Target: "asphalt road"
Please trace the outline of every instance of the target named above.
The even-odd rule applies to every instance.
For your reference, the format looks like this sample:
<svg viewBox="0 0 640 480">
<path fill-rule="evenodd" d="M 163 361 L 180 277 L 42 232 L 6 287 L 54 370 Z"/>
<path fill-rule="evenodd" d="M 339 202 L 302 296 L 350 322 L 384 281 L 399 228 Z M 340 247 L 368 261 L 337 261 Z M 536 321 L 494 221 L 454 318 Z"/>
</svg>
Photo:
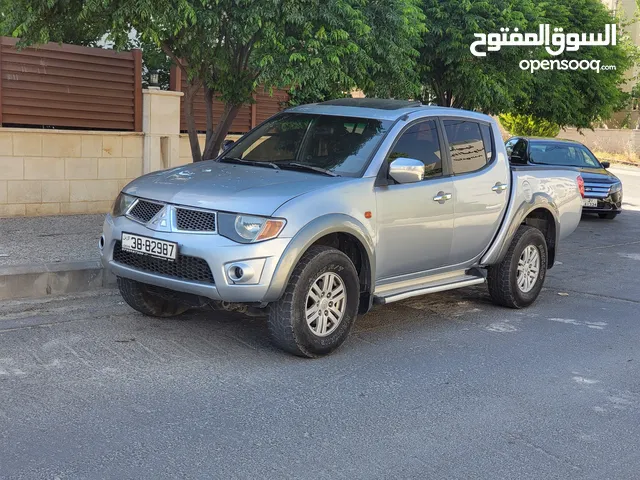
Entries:
<svg viewBox="0 0 640 480">
<path fill-rule="evenodd" d="M 428 296 L 383 307 L 359 319 L 351 338 L 335 355 L 315 361 L 293 358 L 269 346 L 264 319 L 194 312 L 173 320 L 148 319 L 131 311 L 114 292 L 43 301 L 5 302 L 0 308 L 0 478 L 56 479 L 267 478 L 361 479 L 413 478 L 420 479 L 640 479 L 640 239 L 640 170 L 622 173 L 628 210 L 614 221 L 585 218 L 577 231 L 564 245 L 537 304 L 517 312 L 492 306 L 483 287 Z"/>
</svg>

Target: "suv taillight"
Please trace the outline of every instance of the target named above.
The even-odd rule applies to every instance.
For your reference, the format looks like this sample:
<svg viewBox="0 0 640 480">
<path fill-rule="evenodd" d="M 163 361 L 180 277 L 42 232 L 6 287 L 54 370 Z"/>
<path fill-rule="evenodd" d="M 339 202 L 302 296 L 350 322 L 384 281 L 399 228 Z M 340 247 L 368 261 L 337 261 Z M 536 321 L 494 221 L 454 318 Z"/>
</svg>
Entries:
<svg viewBox="0 0 640 480">
<path fill-rule="evenodd" d="M 584 182 L 583 178 L 579 175 L 577 178 L 578 187 L 582 198 L 586 197 L 585 196 L 585 191 Z"/>
</svg>

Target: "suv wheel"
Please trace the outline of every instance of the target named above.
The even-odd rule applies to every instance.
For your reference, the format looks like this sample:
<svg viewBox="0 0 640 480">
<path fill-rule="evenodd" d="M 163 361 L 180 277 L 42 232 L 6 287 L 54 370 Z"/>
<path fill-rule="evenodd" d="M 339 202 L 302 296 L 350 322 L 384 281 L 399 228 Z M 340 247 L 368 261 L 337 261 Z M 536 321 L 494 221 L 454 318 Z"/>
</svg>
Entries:
<svg viewBox="0 0 640 480">
<path fill-rule="evenodd" d="M 295 268 L 281 298 L 270 306 L 268 324 L 272 340 L 279 347 L 295 355 L 312 358 L 327 354 L 338 348 L 346 339 L 357 315 L 359 300 L 359 281 L 357 272 L 352 262 L 344 253 L 326 246 L 313 246 L 304 254 Z"/>
<path fill-rule="evenodd" d="M 500 305 L 512 308 L 523 308 L 533 303 L 537 298 L 542 288 L 546 274 L 547 266 L 547 246 L 545 238 L 541 231 L 533 227 L 522 225 L 518 229 L 504 258 L 499 264 L 488 267 L 488 282 L 489 292 L 494 302 Z"/>
<path fill-rule="evenodd" d="M 606 219 L 611 220 L 616 218 L 617 217 L 617 213 L 599 213 L 598 216 L 602 219 Z"/>
<path fill-rule="evenodd" d="M 189 306 L 173 298 L 170 290 L 145 284 L 129 279 L 121 277 L 117 277 L 117 282 L 119 290 L 123 298 L 129 306 L 143 314 L 156 317 L 170 317 L 180 315 L 190 308 Z"/>
</svg>

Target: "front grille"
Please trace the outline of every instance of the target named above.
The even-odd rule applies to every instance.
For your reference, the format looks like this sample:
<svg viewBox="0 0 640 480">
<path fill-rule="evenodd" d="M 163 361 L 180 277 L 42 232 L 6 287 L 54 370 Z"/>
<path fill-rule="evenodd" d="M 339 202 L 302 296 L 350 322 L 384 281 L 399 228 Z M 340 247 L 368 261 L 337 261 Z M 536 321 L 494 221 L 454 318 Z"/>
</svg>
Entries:
<svg viewBox="0 0 640 480">
<path fill-rule="evenodd" d="M 183 255 L 179 255 L 174 261 L 170 261 L 122 250 L 120 241 L 116 241 L 113 256 L 113 260 L 118 263 L 143 271 L 157 274 L 181 280 L 200 282 L 214 284 L 213 276 L 210 268 L 207 262 L 201 258 Z"/>
<path fill-rule="evenodd" d="M 216 229 L 216 218 L 215 213 L 181 208 L 176 208 L 177 229 L 185 231 L 199 231 L 214 232 Z"/>
<path fill-rule="evenodd" d="M 585 182 L 585 197 L 598 198 L 605 198 L 609 195 L 610 185 L 606 184 L 591 182 Z"/>
<path fill-rule="evenodd" d="M 146 223 L 150 221 L 163 207 L 163 205 L 139 199 L 133 207 L 128 213 L 128 215 L 141 222 Z"/>
</svg>

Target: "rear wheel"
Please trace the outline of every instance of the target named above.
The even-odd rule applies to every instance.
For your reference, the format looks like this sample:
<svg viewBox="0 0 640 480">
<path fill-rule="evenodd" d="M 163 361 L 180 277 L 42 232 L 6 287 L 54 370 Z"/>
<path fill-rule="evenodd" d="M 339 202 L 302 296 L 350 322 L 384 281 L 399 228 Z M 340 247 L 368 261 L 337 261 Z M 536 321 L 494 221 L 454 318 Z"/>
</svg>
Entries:
<svg viewBox="0 0 640 480">
<path fill-rule="evenodd" d="M 522 308 L 534 303 L 542 288 L 547 268 L 547 246 L 545 238 L 541 231 L 530 226 L 522 225 L 518 229 L 504 258 L 499 264 L 488 267 L 488 282 L 489 292 L 494 302 L 500 305 L 512 308 Z"/>
<path fill-rule="evenodd" d="M 282 297 L 270 306 L 269 319 L 269 331 L 274 344 L 286 351 L 295 355 L 312 358 L 330 353 L 336 349 L 345 341 L 356 318 L 359 301 L 359 281 L 357 272 L 352 262 L 344 253 L 326 246 L 316 246 L 310 248 L 302 257 L 293 272 Z"/>
<path fill-rule="evenodd" d="M 123 298 L 129 306 L 143 314 L 156 317 L 170 317 L 180 315 L 189 309 L 189 305 L 187 305 L 174 298 L 171 291 L 166 289 L 145 284 L 126 278 L 118 277 L 117 282 L 119 290 Z"/>
<path fill-rule="evenodd" d="M 611 220 L 616 218 L 618 214 L 619 213 L 599 213 L 598 216 L 602 219 L 606 219 Z"/>
</svg>

